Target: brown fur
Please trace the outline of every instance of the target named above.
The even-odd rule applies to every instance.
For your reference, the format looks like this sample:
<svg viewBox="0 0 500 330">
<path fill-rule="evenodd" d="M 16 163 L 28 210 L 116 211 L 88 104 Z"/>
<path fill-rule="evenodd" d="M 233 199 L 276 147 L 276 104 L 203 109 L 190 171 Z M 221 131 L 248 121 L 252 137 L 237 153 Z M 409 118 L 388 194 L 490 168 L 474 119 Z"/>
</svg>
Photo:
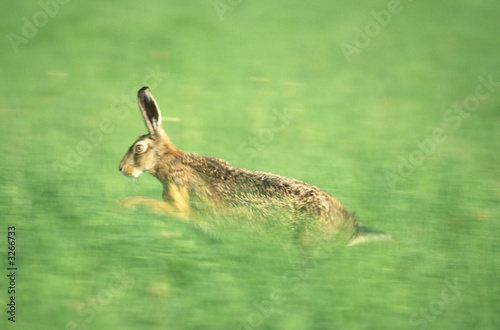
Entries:
<svg viewBox="0 0 500 330">
<path fill-rule="evenodd" d="M 168 215 L 173 215 L 187 219 L 200 214 L 204 214 L 228 217 L 245 218 L 252 221 L 259 220 L 273 220 L 287 225 L 293 230 L 301 230 L 308 227 L 314 221 L 313 225 L 322 224 L 335 230 L 345 230 L 355 239 L 360 240 L 356 235 L 360 230 L 367 231 L 341 203 L 319 188 L 300 181 L 269 173 L 237 168 L 218 158 L 185 153 L 173 145 L 161 126 L 161 114 L 154 99 L 146 86 L 139 91 L 139 105 L 150 134 L 142 136 L 130 148 L 120 164 L 120 171 L 129 176 L 136 177 L 147 170 L 163 184 L 163 202 L 143 197 L 132 197 L 122 202 L 122 206 L 130 207 L 138 205 L 145 205 L 157 213 Z M 389 238 L 386 234 L 377 235 Z"/>
</svg>

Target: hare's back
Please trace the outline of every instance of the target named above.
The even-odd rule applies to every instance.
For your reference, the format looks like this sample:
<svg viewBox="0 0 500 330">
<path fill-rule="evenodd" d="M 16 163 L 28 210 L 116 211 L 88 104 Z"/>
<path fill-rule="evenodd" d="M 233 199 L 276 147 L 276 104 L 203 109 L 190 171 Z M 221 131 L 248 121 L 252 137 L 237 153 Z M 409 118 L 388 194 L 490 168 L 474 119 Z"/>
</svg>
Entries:
<svg viewBox="0 0 500 330">
<path fill-rule="evenodd" d="M 195 171 L 203 182 L 209 186 L 212 191 L 227 204 L 261 207 L 265 206 L 273 208 L 284 209 L 288 211 L 301 212 L 327 219 L 334 217 L 350 217 L 349 212 L 337 201 L 324 191 L 317 187 L 297 180 L 266 172 L 256 171 L 233 167 L 225 161 L 211 156 L 202 156 L 195 154 L 187 154 L 182 156 L 181 162 Z"/>
<path fill-rule="evenodd" d="M 203 156 L 195 154 L 187 154 L 181 157 L 182 164 L 189 167 L 195 171 L 203 180 L 212 185 L 224 187 L 239 192 L 253 192 L 265 195 L 273 195 L 280 194 L 298 196 L 306 198 L 315 195 L 327 197 L 332 197 L 319 188 L 303 182 L 271 173 L 259 171 L 251 171 L 246 169 L 234 167 L 225 161 L 221 159 L 209 156 Z"/>
</svg>

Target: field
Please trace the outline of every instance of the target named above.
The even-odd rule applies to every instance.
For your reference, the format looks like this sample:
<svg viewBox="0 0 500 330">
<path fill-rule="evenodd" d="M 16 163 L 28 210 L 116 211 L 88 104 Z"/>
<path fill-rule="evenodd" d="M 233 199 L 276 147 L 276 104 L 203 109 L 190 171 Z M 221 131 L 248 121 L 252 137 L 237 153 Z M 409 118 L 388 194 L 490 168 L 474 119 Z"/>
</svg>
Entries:
<svg viewBox="0 0 500 330">
<path fill-rule="evenodd" d="M 8 2 L 1 15 L 0 82 L 0 183 L 0 293 L 2 329 L 498 329 L 500 325 L 500 37 L 499 2 L 480 0 L 446 0 L 435 2 L 401 0 L 337 2 L 273 1 L 128 1 L 88 2 L 61 0 Z M 210 231 L 202 230 L 195 223 L 159 216 L 143 208 L 128 212 L 115 206 L 118 199 L 138 195 L 161 199 L 161 184 L 147 172 L 137 179 L 126 178 L 118 170 L 119 161 L 138 136 L 147 133 L 135 100 L 138 88 L 148 84 L 163 111 L 164 126 L 172 141 L 185 151 L 221 157 L 235 166 L 277 173 L 316 185 L 341 201 L 364 224 L 391 233 L 393 241 L 345 248 L 322 238 L 306 246 L 297 243 L 290 233 L 267 223 L 252 224 L 209 219 Z"/>
</svg>

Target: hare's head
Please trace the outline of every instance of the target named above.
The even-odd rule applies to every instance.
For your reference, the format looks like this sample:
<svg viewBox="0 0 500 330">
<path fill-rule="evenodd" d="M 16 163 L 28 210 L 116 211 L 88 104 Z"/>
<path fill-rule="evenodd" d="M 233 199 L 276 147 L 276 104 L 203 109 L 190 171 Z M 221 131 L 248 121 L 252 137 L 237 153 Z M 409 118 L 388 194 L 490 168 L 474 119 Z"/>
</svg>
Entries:
<svg viewBox="0 0 500 330">
<path fill-rule="evenodd" d="M 138 100 L 139 106 L 149 133 L 138 138 L 128 151 L 120 163 L 119 169 L 124 174 L 131 177 L 137 177 L 145 171 L 153 170 L 162 158 L 167 155 L 177 156 L 183 153 L 171 143 L 167 135 L 162 127 L 162 118 L 159 108 L 148 87 L 142 87 L 138 93 Z"/>
</svg>

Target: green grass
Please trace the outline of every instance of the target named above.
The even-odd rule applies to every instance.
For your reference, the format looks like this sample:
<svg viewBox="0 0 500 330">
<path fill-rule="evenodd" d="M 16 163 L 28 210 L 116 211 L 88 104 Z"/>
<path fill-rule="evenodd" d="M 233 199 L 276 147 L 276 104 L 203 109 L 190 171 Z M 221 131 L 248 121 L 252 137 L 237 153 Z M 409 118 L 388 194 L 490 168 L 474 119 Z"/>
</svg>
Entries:
<svg viewBox="0 0 500 330">
<path fill-rule="evenodd" d="M 360 1 L 342 4 L 329 1 L 242 2 L 220 18 L 211 2 L 68 2 L 15 52 L 6 36 L 11 32 L 21 36 L 24 16 L 29 20 L 41 10 L 38 2 L 11 2 L 1 14 L 0 129 L 2 160 L 0 164 L 0 231 L 5 239 L 8 226 L 16 226 L 17 259 L 16 324 L 7 321 L 3 311 L 0 328 L 35 329 L 248 329 L 250 323 L 264 329 L 496 329 L 500 324 L 500 227 L 500 142 L 500 88 L 496 88 L 456 127 L 442 116 L 475 92 L 480 76 L 500 82 L 498 4 L 486 1 L 449 1 L 434 3 L 401 1 L 403 9 L 348 63 L 339 46 L 343 43 L 353 44 L 356 31 L 375 19 L 369 13 L 386 9 L 388 1 Z M 134 95 L 142 85 L 149 84 L 165 116 L 181 119 L 163 124 L 175 145 L 186 151 L 219 156 L 236 166 L 279 173 L 317 185 L 336 197 L 365 224 L 389 232 L 394 242 L 343 248 L 321 241 L 304 249 L 279 228 L 213 221 L 217 240 L 192 225 L 139 210 L 134 213 L 119 211 L 114 204 L 120 198 L 137 194 L 161 199 L 161 184 L 147 174 L 134 181 L 118 173 L 118 162 L 136 137 L 146 133 Z M 276 110 L 287 108 L 294 117 L 254 154 L 242 150 L 242 144 L 263 135 Z M 416 142 L 432 138 L 434 129 L 441 129 L 446 139 L 402 177 L 397 169 L 418 147 Z M 7 301 L 7 242 L 0 243 L 1 266 L 0 299 L 5 309 Z M 398 178 L 394 187 L 387 183 L 387 172 Z"/>
</svg>

